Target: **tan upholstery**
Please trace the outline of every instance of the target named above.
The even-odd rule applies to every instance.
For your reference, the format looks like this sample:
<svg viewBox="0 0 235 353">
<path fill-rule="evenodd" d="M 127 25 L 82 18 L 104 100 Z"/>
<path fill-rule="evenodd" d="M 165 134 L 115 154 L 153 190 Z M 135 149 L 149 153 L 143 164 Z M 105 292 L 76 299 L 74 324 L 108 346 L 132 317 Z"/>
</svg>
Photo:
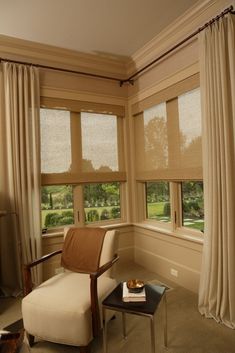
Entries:
<svg viewBox="0 0 235 353">
<path fill-rule="evenodd" d="M 92 330 L 92 322 L 90 292 L 90 275 L 65 270 L 64 272 L 54 276 L 36 288 L 22 300 L 22 310 L 24 325 L 27 332 L 42 339 L 53 342 L 79 346 L 87 346 L 93 337 Z M 113 230 L 106 232 L 103 244 L 100 260 L 100 267 L 112 259 L 115 252 L 115 238 L 116 232 Z M 116 281 L 105 273 L 98 278 L 98 293 L 99 303 L 116 287 Z"/>
</svg>

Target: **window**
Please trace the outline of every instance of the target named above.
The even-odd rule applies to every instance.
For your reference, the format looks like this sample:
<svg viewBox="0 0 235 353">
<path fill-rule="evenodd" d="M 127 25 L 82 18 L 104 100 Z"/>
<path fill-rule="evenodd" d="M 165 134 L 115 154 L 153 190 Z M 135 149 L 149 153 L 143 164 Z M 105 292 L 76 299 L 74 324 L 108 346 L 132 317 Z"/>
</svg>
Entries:
<svg viewBox="0 0 235 353">
<path fill-rule="evenodd" d="M 83 186 L 84 200 L 85 222 L 90 223 L 101 221 L 105 221 L 109 220 L 120 219 L 121 217 L 120 202 L 120 187 L 119 183 L 115 182 L 116 183 L 107 183 L 91 184 Z"/>
<path fill-rule="evenodd" d="M 68 185 L 61 185 L 59 186 L 43 186 L 41 190 L 41 205 L 42 213 L 41 211 L 42 223 L 42 229 L 55 227 L 72 224 L 74 223 L 74 218 L 73 195 L 73 190 L 72 186 Z"/>
<path fill-rule="evenodd" d="M 123 150 L 123 119 L 124 111 L 122 107 L 102 104 L 95 104 L 83 102 L 44 98 L 42 102 L 40 115 L 41 133 L 41 161 L 42 183 L 42 228 L 49 228 L 59 227 L 70 224 L 81 225 L 102 222 L 106 223 L 123 220 L 121 197 L 123 190 L 122 184 L 126 181 L 126 177 Z"/>
<path fill-rule="evenodd" d="M 137 190 L 143 190 L 146 206 L 141 215 L 139 220 L 156 221 L 159 227 L 170 229 L 174 232 L 187 232 L 203 231 L 204 225 L 202 168 L 201 133 L 201 111 L 199 81 L 199 77 L 195 75 L 159 93 L 133 105 L 132 109 L 134 114 L 135 160 L 136 179 L 141 187 Z"/>
<path fill-rule="evenodd" d="M 171 211 L 170 198 L 169 183 L 167 182 L 146 182 L 145 186 L 146 188 L 146 213 L 147 219 L 154 219 L 158 221 L 166 222 L 170 222 L 171 220 Z"/>
<path fill-rule="evenodd" d="M 83 170 L 87 172 L 94 171 L 104 172 L 117 171 L 119 170 L 118 159 L 118 152 L 117 129 L 117 120 L 116 116 L 110 116 L 101 114 L 87 113 L 81 113 L 82 148 L 82 152 Z"/>
<path fill-rule="evenodd" d="M 200 181 L 186 181 L 181 183 L 181 188 L 182 198 L 181 196 L 182 204 L 182 224 L 183 226 L 195 229 L 202 231 L 204 230 L 204 218 L 203 195 L 203 183 Z"/>
</svg>

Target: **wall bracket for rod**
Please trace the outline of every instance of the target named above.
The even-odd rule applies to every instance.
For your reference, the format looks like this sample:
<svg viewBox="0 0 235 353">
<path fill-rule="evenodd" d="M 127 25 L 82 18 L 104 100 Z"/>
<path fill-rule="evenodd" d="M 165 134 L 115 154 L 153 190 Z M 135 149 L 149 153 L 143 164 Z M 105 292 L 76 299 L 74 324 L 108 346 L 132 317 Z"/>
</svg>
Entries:
<svg viewBox="0 0 235 353">
<path fill-rule="evenodd" d="M 120 80 L 120 81 L 119 83 L 121 88 L 123 85 L 127 83 L 128 84 L 132 85 L 133 87 L 134 83 L 134 80 L 132 79 L 128 79 L 124 80 Z"/>
</svg>

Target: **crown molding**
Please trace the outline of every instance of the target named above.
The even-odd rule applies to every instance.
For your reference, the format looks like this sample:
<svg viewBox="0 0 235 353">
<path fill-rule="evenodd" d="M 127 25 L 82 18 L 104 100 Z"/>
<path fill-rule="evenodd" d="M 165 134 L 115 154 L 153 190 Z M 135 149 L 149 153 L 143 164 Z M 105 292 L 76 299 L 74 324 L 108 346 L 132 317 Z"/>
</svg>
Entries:
<svg viewBox="0 0 235 353">
<path fill-rule="evenodd" d="M 195 31 L 209 20 L 217 15 L 227 7 L 235 3 L 235 0 L 206 0 L 202 1 L 200 0 L 182 15 L 179 17 L 139 50 L 132 55 L 126 69 L 127 75 L 129 77 L 134 73 L 152 61 L 179 42 Z M 196 40 L 195 36 L 191 41 Z"/>
<path fill-rule="evenodd" d="M 102 54 L 97 54 L 83 53 L 71 50 L 25 40 L 3 35 L 0 35 L 0 56 L 5 59 L 19 60 L 34 64 L 58 67 L 62 69 L 69 69 L 77 71 L 90 72 L 96 74 L 98 74 L 117 77 L 121 79 L 125 78 L 126 65 L 128 60 L 126 57 Z"/>
<path fill-rule="evenodd" d="M 160 33 L 130 57 L 116 56 L 104 53 L 97 54 L 83 53 L 72 50 L 34 42 L 7 36 L 0 35 L 0 56 L 6 59 L 19 60 L 35 64 L 57 67 L 63 69 L 68 69 L 76 71 L 89 72 L 100 75 L 111 76 L 119 78 L 124 80 L 159 56 L 192 33 L 209 20 L 231 5 L 235 5 L 235 0 L 199 0 L 196 4 L 179 17 Z M 196 40 L 196 36 L 192 40 Z"/>
</svg>

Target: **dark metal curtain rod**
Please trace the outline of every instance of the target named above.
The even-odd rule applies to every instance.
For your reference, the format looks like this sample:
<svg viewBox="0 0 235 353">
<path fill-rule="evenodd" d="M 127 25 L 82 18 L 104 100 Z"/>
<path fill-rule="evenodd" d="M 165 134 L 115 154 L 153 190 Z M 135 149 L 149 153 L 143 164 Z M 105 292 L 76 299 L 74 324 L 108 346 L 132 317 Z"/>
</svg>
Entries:
<svg viewBox="0 0 235 353">
<path fill-rule="evenodd" d="M 25 62 L 17 60 L 13 60 L 4 58 L 0 58 L 0 61 L 3 61 L 13 63 L 26 65 L 30 65 L 35 67 L 57 71 L 70 73 L 82 75 L 91 77 L 104 79 L 109 80 L 116 81 L 120 83 L 122 80 L 119 78 L 117 78 L 109 76 L 102 75 L 91 73 L 86 72 L 67 69 L 51 66 L 44 65 L 40 64 L 36 64 L 28 62 Z"/>
<path fill-rule="evenodd" d="M 67 69 L 39 64 L 35 64 L 27 62 L 12 60 L 10 59 L 0 58 L 0 61 L 5 61 L 18 64 L 29 65 L 45 69 L 76 74 L 86 76 L 114 81 L 119 82 L 121 88 L 125 83 L 134 84 L 134 79 L 141 73 L 147 69 L 152 66 L 180 46 L 192 38 L 203 30 L 228 13 L 235 14 L 235 11 L 233 11 L 233 6 L 229 6 L 231 7 L 227 8 L 221 13 L 211 20 L 187 37 L 162 54 L 157 58 L 133 74 L 128 78 L 123 80 L 119 78 L 85 72 Z"/>
<path fill-rule="evenodd" d="M 229 13 L 234 14 L 235 14 L 235 11 L 233 11 L 233 6 L 229 6 L 231 7 L 227 8 L 221 13 L 194 32 L 190 35 L 181 41 L 165 52 L 155 59 L 145 66 L 139 70 L 137 71 L 128 78 L 119 82 L 121 86 L 125 83 L 134 84 L 134 78 L 147 69 L 152 66 L 170 53 L 195 36 L 205 29 L 206 28 L 215 22 L 220 18 Z"/>
</svg>

